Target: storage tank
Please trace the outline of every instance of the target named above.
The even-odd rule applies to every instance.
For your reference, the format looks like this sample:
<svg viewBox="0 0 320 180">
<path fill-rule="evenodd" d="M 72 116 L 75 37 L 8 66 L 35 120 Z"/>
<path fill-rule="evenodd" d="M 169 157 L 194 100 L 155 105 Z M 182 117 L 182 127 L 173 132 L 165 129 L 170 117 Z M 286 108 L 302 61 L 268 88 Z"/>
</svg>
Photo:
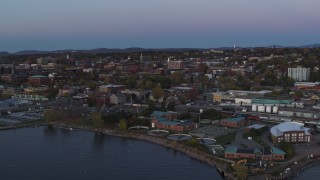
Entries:
<svg viewBox="0 0 320 180">
<path fill-rule="evenodd" d="M 270 106 L 266 106 L 266 112 L 268 113 L 272 113 L 272 107 Z"/>
<path fill-rule="evenodd" d="M 261 105 L 259 105 L 258 108 L 258 112 L 265 112 L 265 106 Z"/>
<path fill-rule="evenodd" d="M 272 108 L 272 112 L 276 114 L 277 112 L 278 114 L 278 106 L 273 106 Z"/>
<path fill-rule="evenodd" d="M 252 107 L 252 111 L 257 111 L 257 105 L 253 104 Z"/>
</svg>

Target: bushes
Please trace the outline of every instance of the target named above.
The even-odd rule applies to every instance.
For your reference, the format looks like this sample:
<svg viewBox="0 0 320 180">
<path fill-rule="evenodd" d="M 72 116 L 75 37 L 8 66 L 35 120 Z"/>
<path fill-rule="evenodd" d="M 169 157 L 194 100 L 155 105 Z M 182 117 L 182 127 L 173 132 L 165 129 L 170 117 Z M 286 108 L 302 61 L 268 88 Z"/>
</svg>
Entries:
<svg viewBox="0 0 320 180">
<path fill-rule="evenodd" d="M 284 151 L 286 152 L 286 156 L 287 158 L 291 158 L 295 155 L 294 146 L 290 143 L 282 141 L 282 142 L 279 143 L 278 147 Z"/>
</svg>

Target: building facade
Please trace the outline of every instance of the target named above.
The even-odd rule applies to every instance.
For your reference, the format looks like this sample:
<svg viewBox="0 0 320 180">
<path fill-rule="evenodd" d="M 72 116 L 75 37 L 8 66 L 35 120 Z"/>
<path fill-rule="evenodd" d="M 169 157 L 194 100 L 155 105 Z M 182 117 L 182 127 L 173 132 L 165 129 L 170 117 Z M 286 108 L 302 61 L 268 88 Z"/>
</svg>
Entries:
<svg viewBox="0 0 320 180">
<path fill-rule="evenodd" d="M 234 118 L 222 119 L 221 121 L 221 125 L 223 126 L 235 128 L 241 127 L 245 125 L 246 121 L 244 117 L 236 117 L 238 118 Z"/>
<path fill-rule="evenodd" d="M 180 132 L 194 129 L 196 125 L 193 121 L 185 120 L 177 120 L 177 113 L 175 112 L 170 111 L 166 112 L 159 111 L 155 111 L 150 115 L 152 128 L 157 128 Z"/>
<path fill-rule="evenodd" d="M 35 86 L 48 85 L 50 83 L 50 79 L 46 76 L 40 75 L 33 75 L 35 76 L 30 76 L 28 79 L 28 83 Z"/>
<path fill-rule="evenodd" d="M 310 68 L 305 68 L 299 67 L 297 68 L 288 68 L 288 77 L 290 77 L 296 81 L 309 81 L 310 79 Z"/>
<path fill-rule="evenodd" d="M 168 61 L 168 69 L 184 69 L 185 67 L 185 63 L 182 61 Z"/>
<path fill-rule="evenodd" d="M 225 151 L 225 158 L 234 159 L 241 159 L 245 158 L 248 159 L 252 159 L 271 160 L 284 160 L 285 156 L 286 153 L 280 149 L 275 147 L 271 147 L 270 149 L 266 148 L 262 149 L 258 148 L 250 149 L 241 149 L 237 147 L 227 147 Z"/>
<path fill-rule="evenodd" d="M 126 101 L 126 96 L 124 94 L 118 93 L 116 94 L 112 94 L 110 97 L 110 103 L 113 104 L 124 104 Z"/>
<path fill-rule="evenodd" d="M 276 144 L 282 142 L 282 141 L 286 142 L 299 143 L 305 142 L 309 142 L 311 141 L 311 137 L 310 130 L 311 129 L 304 127 L 304 124 L 296 122 L 285 122 L 275 126 L 270 129 L 271 137 L 274 144 Z"/>
</svg>

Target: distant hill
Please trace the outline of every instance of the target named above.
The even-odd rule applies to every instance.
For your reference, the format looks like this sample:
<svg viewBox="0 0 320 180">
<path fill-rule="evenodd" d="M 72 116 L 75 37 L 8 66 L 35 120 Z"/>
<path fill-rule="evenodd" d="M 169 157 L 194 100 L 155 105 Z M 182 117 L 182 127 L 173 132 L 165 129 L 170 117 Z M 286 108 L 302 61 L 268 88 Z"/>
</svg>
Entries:
<svg viewBox="0 0 320 180">
<path fill-rule="evenodd" d="M 7 52 L 6 52 L 0 52 L 0 57 L 2 56 L 6 56 L 11 54 Z"/>
<path fill-rule="evenodd" d="M 313 47 L 319 48 L 320 46 L 320 44 L 313 44 L 309 45 L 299 46 L 302 48 L 315 48 Z"/>
<path fill-rule="evenodd" d="M 60 53 L 74 52 L 95 53 L 124 53 L 145 52 L 157 52 L 155 51 L 162 52 L 180 52 L 192 50 L 206 50 L 210 49 L 223 50 L 229 50 L 234 48 L 232 47 L 227 47 L 207 48 L 149 48 L 129 47 L 131 48 L 126 48 L 122 49 L 118 48 L 100 48 L 88 50 L 84 50 L 78 49 L 79 50 L 73 49 L 59 50 L 49 51 L 29 50 L 20 51 L 15 53 L 1 52 L 0 53 L 0 57 L 2 56 L 15 55 L 39 55 L 43 54 Z M 311 45 L 295 46 L 286 46 L 276 45 L 264 46 L 264 48 L 311 48 L 315 47 L 319 48 L 320 44 L 309 44 Z M 237 47 L 237 49 L 252 48 L 256 48 L 254 47 Z"/>
</svg>

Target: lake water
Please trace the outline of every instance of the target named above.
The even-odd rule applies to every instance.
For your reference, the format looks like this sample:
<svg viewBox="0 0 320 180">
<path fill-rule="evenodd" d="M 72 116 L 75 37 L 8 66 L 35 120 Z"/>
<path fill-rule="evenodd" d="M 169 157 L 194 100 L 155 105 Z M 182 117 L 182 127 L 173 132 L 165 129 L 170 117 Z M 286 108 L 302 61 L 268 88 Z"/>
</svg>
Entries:
<svg viewBox="0 0 320 180">
<path fill-rule="evenodd" d="M 296 177 L 295 176 L 294 180 L 314 180 L 319 179 L 320 173 L 319 174 L 320 165 L 314 165 L 316 166 L 312 166 L 312 167 L 305 170 L 298 174 L 300 175 Z"/>
<path fill-rule="evenodd" d="M 97 179 L 120 180 L 193 180 L 199 179 L 203 180 L 222 179 L 222 178 L 215 168 L 200 162 L 174 150 L 147 142 L 138 140 L 110 136 L 99 133 L 95 133 L 82 130 L 71 131 L 55 127 L 41 127 L 37 128 L 26 128 L 0 131 L 0 179 L 17 180 L 75 180 L 88 179 L 93 180 Z"/>
</svg>

